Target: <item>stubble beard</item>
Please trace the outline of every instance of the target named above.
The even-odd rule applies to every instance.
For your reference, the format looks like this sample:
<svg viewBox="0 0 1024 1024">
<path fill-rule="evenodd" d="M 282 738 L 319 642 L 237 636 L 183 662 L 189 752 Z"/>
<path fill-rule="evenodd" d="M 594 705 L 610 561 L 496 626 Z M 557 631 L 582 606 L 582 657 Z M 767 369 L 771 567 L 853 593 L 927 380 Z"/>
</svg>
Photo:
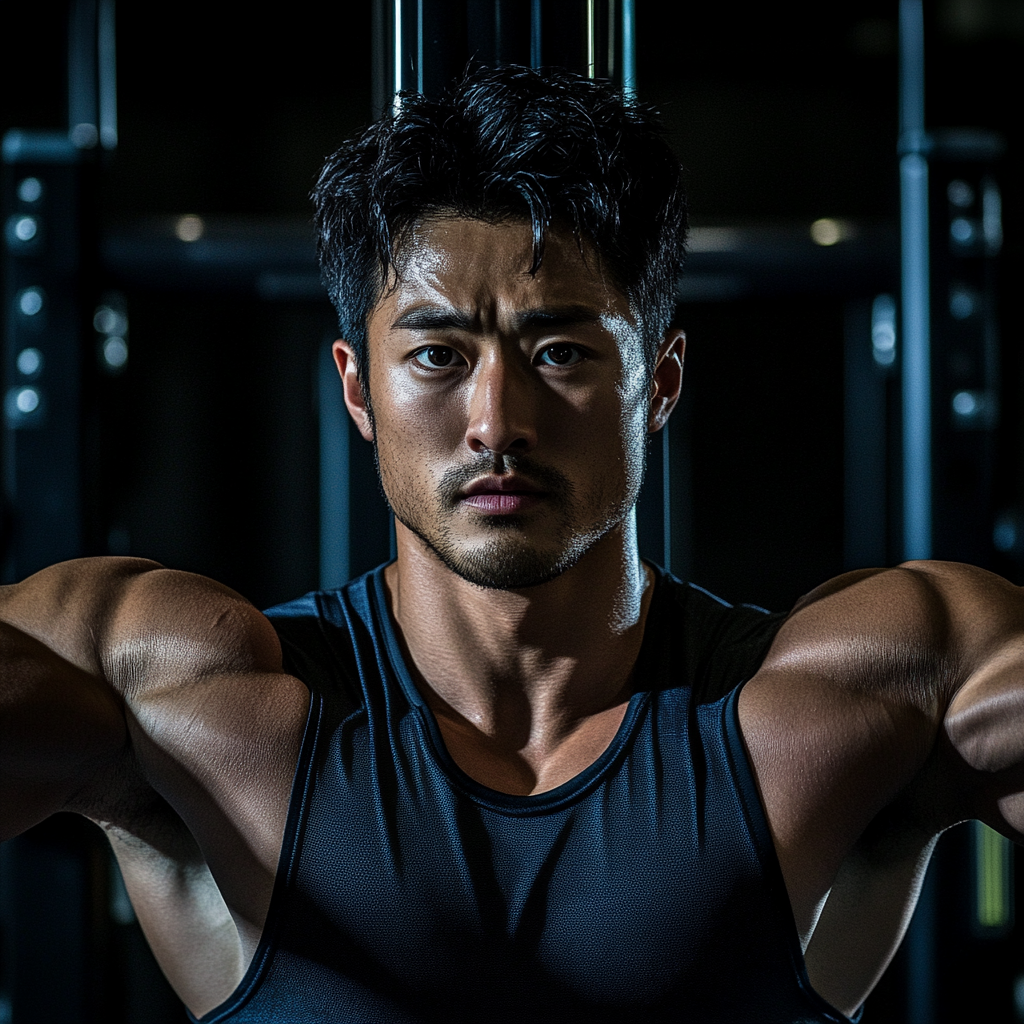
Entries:
<svg viewBox="0 0 1024 1024">
<path fill-rule="evenodd" d="M 635 502 L 638 481 L 618 503 L 600 499 L 601 487 L 590 502 L 581 502 L 571 482 L 558 471 L 535 463 L 527 457 L 489 454 L 472 463 L 447 470 L 436 489 L 433 504 L 408 502 L 398 488 L 390 497 L 375 444 L 375 453 L 381 486 L 396 518 L 420 539 L 447 568 L 468 583 L 485 589 L 514 590 L 545 584 L 574 566 L 597 542 L 619 523 Z M 489 474 L 500 475 L 515 470 L 544 491 L 544 500 L 555 513 L 547 544 L 542 548 L 530 542 L 525 533 L 526 515 L 481 515 L 476 518 L 480 528 L 490 534 L 486 541 L 470 545 L 459 539 L 454 528 L 463 489 L 474 480 Z M 605 509 L 595 520 L 594 509 Z"/>
</svg>

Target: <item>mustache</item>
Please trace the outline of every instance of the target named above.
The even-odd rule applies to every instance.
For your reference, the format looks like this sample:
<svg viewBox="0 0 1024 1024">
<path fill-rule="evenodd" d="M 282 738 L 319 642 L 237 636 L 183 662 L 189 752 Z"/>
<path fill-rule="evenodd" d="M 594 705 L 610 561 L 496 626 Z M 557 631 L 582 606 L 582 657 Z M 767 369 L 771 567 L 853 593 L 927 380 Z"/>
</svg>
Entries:
<svg viewBox="0 0 1024 1024">
<path fill-rule="evenodd" d="M 573 491 L 572 483 L 559 471 L 534 461 L 527 456 L 489 453 L 470 463 L 451 467 L 444 473 L 438 486 L 438 494 L 445 507 L 454 508 L 461 498 L 461 493 L 467 485 L 482 476 L 491 475 L 503 476 L 512 473 L 521 475 L 531 483 L 556 498 L 571 498 Z"/>
</svg>

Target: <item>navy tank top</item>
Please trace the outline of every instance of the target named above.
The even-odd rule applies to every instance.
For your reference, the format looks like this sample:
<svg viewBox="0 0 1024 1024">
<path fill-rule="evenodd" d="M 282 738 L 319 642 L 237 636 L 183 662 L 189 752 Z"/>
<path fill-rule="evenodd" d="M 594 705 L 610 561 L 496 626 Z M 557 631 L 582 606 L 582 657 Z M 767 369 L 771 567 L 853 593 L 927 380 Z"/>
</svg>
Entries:
<svg viewBox="0 0 1024 1024">
<path fill-rule="evenodd" d="M 310 686 L 312 695 L 272 901 L 260 946 L 237 992 L 200 1020 L 205 1024 L 424 1024 L 428 1022 L 718 1022 L 722 1024 L 847 1021 L 810 988 L 786 891 L 738 728 L 737 700 L 740 684 L 756 671 L 782 619 L 749 606 L 733 606 L 659 571 L 627 711 L 612 744 L 590 767 L 557 789 L 530 797 L 493 792 L 464 774 L 448 756 L 435 719 L 412 682 L 391 617 L 381 567 L 338 591 L 313 593 L 267 612 L 281 637 L 287 669 Z"/>
</svg>

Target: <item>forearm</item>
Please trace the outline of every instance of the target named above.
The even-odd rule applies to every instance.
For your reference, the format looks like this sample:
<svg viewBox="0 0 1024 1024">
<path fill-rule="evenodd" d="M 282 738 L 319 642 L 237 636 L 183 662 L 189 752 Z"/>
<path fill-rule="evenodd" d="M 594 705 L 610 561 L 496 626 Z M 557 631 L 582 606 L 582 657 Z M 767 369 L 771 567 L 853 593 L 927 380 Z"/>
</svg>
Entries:
<svg viewBox="0 0 1024 1024">
<path fill-rule="evenodd" d="M 900 822 L 897 815 L 884 815 L 846 856 L 828 896 L 805 951 L 805 962 L 813 988 L 850 1017 L 864 1001 L 891 960 L 908 927 L 937 836 Z"/>
<path fill-rule="evenodd" d="M 183 824 L 169 812 L 161 822 L 146 821 L 138 831 L 144 834 L 155 832 L 155 843 L 116 827 L 105 827 L 140 925 L 162 970 L 183 1001 L 198 1016 L 222 1002 L 239 984 L 255 948 L 244 949 L 237 926 L 198 846 Z"/>
</svg>

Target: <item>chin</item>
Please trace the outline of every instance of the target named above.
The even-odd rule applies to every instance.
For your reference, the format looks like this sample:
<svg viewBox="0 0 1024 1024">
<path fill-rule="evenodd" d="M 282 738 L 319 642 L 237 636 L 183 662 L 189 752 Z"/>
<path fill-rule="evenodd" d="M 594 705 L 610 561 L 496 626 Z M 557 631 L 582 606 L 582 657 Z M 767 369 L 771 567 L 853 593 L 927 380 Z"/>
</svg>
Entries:
<svg viewBox="0 0 1024 1024">
<path fill-rule="evenodd" d="M 448 538 L 433 540 L 418 534 L 430 549 L 448 569 L 467 582 L 484 589 L 517 590 L 539 586 L 556 578 L 576 565 L 602 534 L 577 538 L 572 542 L 545 551 L 524 543 L 519 538 L 495 537 L 469 548 L 451 543 Z"/>
<path fill-rule="evenodd" d="M 484 589 L 509 591 L 531 588 L 550 582 L 572 568 L 604 537 L 631 513 L 635 495 L 627 494 L 619 502 L 609 503 L 599 494 L 584 506 L 565 498 L 554 504 L 553 515 L 539 522 L 531 515 L 510 515 L 475 517 L 458 517 L 442 502 L 436 512 L 425 516 L 423 508 L 409 502 L 390 502 L 394 514 L 438 559 L 446 568 L 468 583 Z M 449 504 L 457 502 L 457 496 L 452 496 Z"/>
<path fill-rule="evenodd" d="M 489 557 L 484 553 L 452 557 L 435 552 L 449 569 L 465 581 L 480 588 L 496 590 L 517 590 L 535 587 L 555 579 L 574 564 L 575 560 L 571 561 L 545 559 L 538 556 Z"/>
</svg>

